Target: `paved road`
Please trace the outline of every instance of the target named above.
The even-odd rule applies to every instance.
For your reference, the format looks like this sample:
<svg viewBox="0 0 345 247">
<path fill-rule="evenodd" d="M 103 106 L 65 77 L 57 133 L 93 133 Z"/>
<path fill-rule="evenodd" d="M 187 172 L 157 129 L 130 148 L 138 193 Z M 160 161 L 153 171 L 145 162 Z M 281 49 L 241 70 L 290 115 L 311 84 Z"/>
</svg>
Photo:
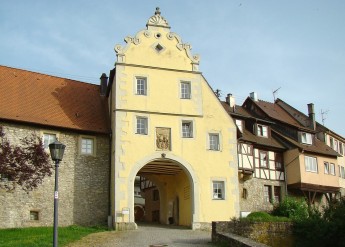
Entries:
<svg viewBox="0 0 345 247">
<path fill-rule="evenodd" d="M 143 247 L 157 246 L 180 247 L 197 247 L 216 246 L 211 243 L 211 233 L 203 231 L 194 231 L 186 228 L 157 225 L 139 225 L 138 230 L 116 232 L 114 231 L 97 233 L 89 235 L 81 240 L 67 247 Z"/>
</svg>

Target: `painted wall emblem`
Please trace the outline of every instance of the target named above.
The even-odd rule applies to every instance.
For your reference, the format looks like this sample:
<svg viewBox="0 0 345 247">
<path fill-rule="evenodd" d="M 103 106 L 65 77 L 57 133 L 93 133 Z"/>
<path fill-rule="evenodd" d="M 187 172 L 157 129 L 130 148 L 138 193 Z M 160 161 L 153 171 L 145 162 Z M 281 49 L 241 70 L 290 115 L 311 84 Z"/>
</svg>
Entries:
<svg viewBox="0 0 345 247">
<path fill-rule="evenodd" d="M 171 140 L 170 142 L 171 134 L 171 129 L 169 128 L 156 128 L 156 148 L 159 150 L 170 150 L 170 146 Z"/>
</svg>

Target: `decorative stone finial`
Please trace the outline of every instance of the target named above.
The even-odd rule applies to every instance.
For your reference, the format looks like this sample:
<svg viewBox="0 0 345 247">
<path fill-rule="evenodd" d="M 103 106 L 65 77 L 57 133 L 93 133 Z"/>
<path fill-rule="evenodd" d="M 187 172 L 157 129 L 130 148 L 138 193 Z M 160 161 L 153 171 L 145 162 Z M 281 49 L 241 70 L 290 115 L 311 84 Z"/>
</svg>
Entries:
<svg viewBox="0 0 345 247">
<path fill-rule="evenodd" d="M 146 27 L 147 26 L 149 30 L 151 26 L 152 27 L 161 27 L 170 29 L 170 27 L 166 19 L 162 16 L 161 15 L 160 9 L 161 8 L 157 7 L 156 8 L 155 14 L 148 20 Z"/>
</svg>

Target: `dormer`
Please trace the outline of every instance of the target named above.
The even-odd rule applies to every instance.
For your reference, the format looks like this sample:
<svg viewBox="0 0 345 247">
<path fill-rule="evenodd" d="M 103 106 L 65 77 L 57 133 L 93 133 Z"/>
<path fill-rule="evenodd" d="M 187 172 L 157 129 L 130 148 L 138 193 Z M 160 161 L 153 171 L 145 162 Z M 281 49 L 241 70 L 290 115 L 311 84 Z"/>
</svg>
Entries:
<svg viewBox="0 0 345 247">
<path fill-rule="evenodd" d="M 268 138 L 269 136 L 269 126 L 263 124 L 257 123 L 256 122 L 254 129 L 254 134 L 260 137 L 263 137 Z"/>
<path fill-rule="evenodd" d="M 313 134 L 301 131 L 299 131 L 298 134 L 298 141 L 302 144 L 308 145 L 312 145 L 313 143 Z"/>
</svg>

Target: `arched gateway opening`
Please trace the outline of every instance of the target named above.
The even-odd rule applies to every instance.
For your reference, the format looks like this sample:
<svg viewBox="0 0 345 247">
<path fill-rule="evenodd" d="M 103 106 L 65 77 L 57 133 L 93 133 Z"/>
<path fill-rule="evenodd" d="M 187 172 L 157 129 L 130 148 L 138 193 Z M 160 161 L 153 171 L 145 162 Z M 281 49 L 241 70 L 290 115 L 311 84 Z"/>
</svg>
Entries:
<svg viewBox="0 0 345 247">
<path fill-rule="evenodd" d="M 137 172 L 134 180 L 134 205 L 133 205 L 136 223 L 145 222 L 153 222 L 162 224 L 188 226 L 194 228 L 194 223 L 197 222 L 196 211 L 199 207 L 196 203 L 196 186 L 197 180 L 190 170 L 190 167 L 185 161 L 168 158 L 167 159 L 163 153 L 162 157 L 149 160 L 143 165 L 136 167 Z M 144 210 L 144 215 L 141 215 L 140 207 Z"/>
</svg>

